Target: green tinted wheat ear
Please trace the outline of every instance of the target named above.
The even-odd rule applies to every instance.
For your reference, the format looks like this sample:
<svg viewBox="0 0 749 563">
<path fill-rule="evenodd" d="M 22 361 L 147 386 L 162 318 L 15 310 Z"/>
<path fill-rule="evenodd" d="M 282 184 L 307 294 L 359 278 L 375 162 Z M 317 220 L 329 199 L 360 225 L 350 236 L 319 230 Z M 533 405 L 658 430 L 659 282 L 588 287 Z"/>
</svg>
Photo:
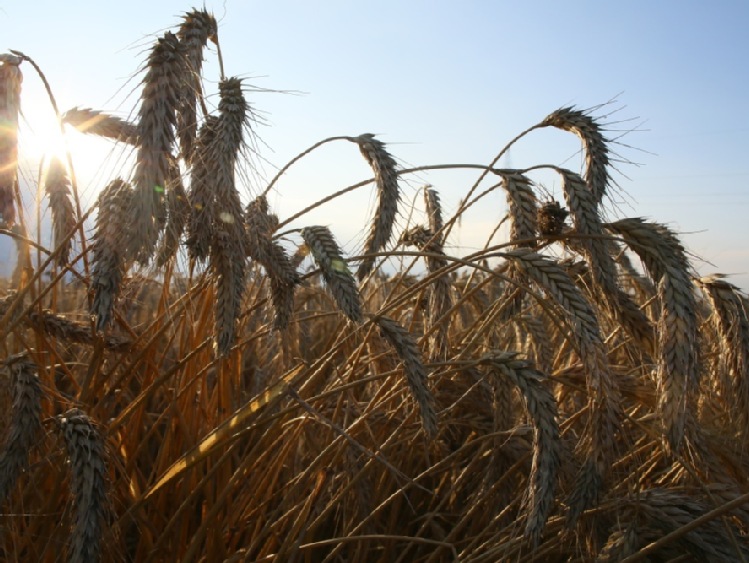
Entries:
<svg viewBox="0 0 749 563">
<path fill-rule="evenodd" d="M 135 194 L 132 200 L 129 215 L 132 225 L 129 247 L 131 253 L 140 263 L 145 264 L 150 260 L 165 218 L 165 187 L 169 172 L 170 160 L 175 138 L 175 113 L 182 85 L 184 62 L 179 41 L 172 33 L 167 33 L 155 43 L 148 60 L 137 124 L 139 141 L 134 179 Z"/>
<path fill-rule="evenodd" d="M 135 145 L 138 143 L 138 129 L 136 125 L 115 116 L 113 116 L 88 108 L 80 108 L 76 107 L 67 111 L 61 116 L 62 122 L 70 125 L 80 132 L 99 136 Z"/>
<path fill-rule="evenodd" d="M 183 15 L 183 21 L 177 34 L 183 49 L 186 63 L 184 86 L 180 93 L 179 103 L 177 109 L 177 131 L 183 158 L 187 161 L 191 160 L 194 142 L 196 138 L 197 124 L 196 102 L 202 91 L 201 78 L 203 59 L 203 52 L 209 40 L 217 43 L 217 22 L 213 15 L 203 10 L 193 10 Z"/>
<path fill-rule="evenodd" d="M 606 139 L 601 132 L 601 128 L 594 118 L 583 111 L 570 107 L 558 109 L 543 120 L 542 125 L 554 127 L 575 133 L 581 140 L 585 151 L 586 163 L 585 181 L 592 195 L 593 204 L 597 207 L 601 202 L 606 192 L 610 182 L 610 178 L 608 170 L 609 162 L 609 152 Z"/>
<path fill-rule="evenodd" d="M 53 248 L 59 248 L 56 260 L 58 266 L 62 267 L 68 263 L 72 245 L 71 240 L 72 232 L 75 227 L 76 222 L 71 195 L 71 185 L 66 168 L 60 160 L 55 157 L 50 162 L 45 181 L 45 190 L 49 199 L 49 205 L 52 213 L 53 231 Z"/>
<path fill-rule="evenodd" d="M 553 507 L 557 476 L 560 465 L 561 442 L 559 433 L 557 405 L 551 391 L 543 384 L 546 377 L 534 369 L 528 361 L 515 358 L 517 354 L 504 352 L 493 352 L 483 356 L 478 362 L 487 366 L 494 377 L 507 379 L 520 390 L 533 427 L 533 458 L 529 482 L 528 494 L 525 502 L 527 509 L 526 535 L 534 546 L 538 545 L 547 519 Z"/>
<path fill-rule="evenodd" d="M 427 372 L 417 345 L 411 334 L 397 322 L 387 317 L 378 317 L 374 319 L 383 338 L 388 341 L 402 361 L 407 382 L 414 398 L 419 406 L 423 427 L 429 437 L 435 437 L 438 429 L 433 397 L 427 385 Z"/>
<path fill-rule="evenodd" d="M 91 313 L 96 317 L 96 330 L 101 331 L 111 322 L 114 305 L 119 292 L 129 258 L 126 252 L 127 220 L 127 211 L 130 207 L 133 194 L 129 185 L 118 178 L 110 183 L 101 193 L 98 200 L 98 213 L 93 248 L 93 265 L 91 286 L 94 292 Z"/>
<path fill-rule="evenodd" d="M 659 408 L 664 422 L 667 445 L 674 450 L 678 450 L 684 434 L 690 395 L 696 391 L 699 382 L 698 329 L 695 298 L 690 273 L 691 269 L 685 250 L 674 233 L 665 226 L 655 223 L 650 223 L 638 218 L 629 218 L 605 225 L 608 229 L 622 238 L 629 248 L 639 256 L 649 274 L 657 285 L 661 304 L 661 311 L 658 326 L 658 374 Z"/>
<path fill-rule="evenodd" d="M 0 63 L 0 225 L 13 226 L 16 217 L 14 200 L 16 188 L 18 169 L 18 120 L 20 109 L 20 101 L 22 74 L 19 68 L 22 59 L 5 55 Z"/>
<path fill-rule="evenodd" d="M 326 226 L 311 226 L 302 229 L 301 234 L 321 270 L 323 278 L 340 309 L 348 318 L 355 322 L 361 322 L 362 318 L 360 295 L 353 277 L 332 234 Z"/>
<path fill-rule="evenodd" d="M 364 254 L 371 254 L 379 252 L 385 247 L 391 238 L 400 199 L 400 195 L 396 170 L 396 162 L 386 149 L 384 144 L 371 134 L 364 134 L 354 139 L 357 143 L 362 154 L 370 165 L 374 173 L 378 195 L 378 204 L 373 223 L 364 248 Z M 363 258 L 357 271 L 357 277 L 361 281 L 372 271 L 375 261 L 375 256 Z"/>
<path fill-rule="evenodd" d="M 69 561 L 77 563 L 92 563 L 100 560 L 100 545 L 106 510 L 106 472 L 103 441 L 98 430 L 90 418 L 79 409 L 71 409 L 59 417 L 69 461 L 70 481 L 71 491 L 75 500 L 75 521 L 70 540 Z"/>
<path fill-rule="evenodd" d="M 41 429 L 41 403 L 42 393 L 38 378 L 36 365 L 24 355 L 19 355 L 8 358 L 1 370 L 9 374 L 13 397 L 10 420 L 7 435 L 0 451 L 0 503 L 6 499 L 21 472 L 25 469 L 28 463 L 28 454 L 36 442 Z"/>
</svg>

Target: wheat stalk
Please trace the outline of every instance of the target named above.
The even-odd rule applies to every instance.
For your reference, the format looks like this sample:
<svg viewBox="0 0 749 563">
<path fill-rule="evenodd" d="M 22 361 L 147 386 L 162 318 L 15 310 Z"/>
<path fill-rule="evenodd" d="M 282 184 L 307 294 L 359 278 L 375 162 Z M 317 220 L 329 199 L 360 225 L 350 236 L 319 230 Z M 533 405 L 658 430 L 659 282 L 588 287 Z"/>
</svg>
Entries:
<svg viewBox="0 0 749 563">
<path fill-rule="evenodd" d="M 14 224 L 16 216 L 14 200 L 17 186 L 18 162 L 18 118 L 20 111 L 20 103 L 22 76 L 19 66 L 21 62 L 21 58 L 5 55 L 0 63 L 0 122 L 2 126 L 0 130 L 0 224 L 10 227 Z"/>
<path fill-rule="evenodd" d="M 353 277 L 332 234 L 326 226 L 310 226 L 302 229 L 301 234 L 313 257 L 320 268 L 325 282 L 341 311 L 351 320 L 358 323 L 362 321 L 361 299 Z"/>
<path fill-rule="evenodd" d="M 100 433 L 89 416 L 79 409 L 75 408 L 67 411 L 59 417 L 70 465 L 70 476 L 71 488 L 75 501 L 75 524 L 71 533 L 69 561 L 76 563 L 92 563 L 100 560 L 102 532 L 106 510 L 106 468 L 104 458 L 104 446 Z"/>
<path fill-rule="evenodd" d="M 138 145 L 138 127 L 134 124 L 115 116 L 110 115 L 93 109 L 74 107 L 61 115 L 61 119 L 62 123 L 69 124 L 77 130 L 83 133 L 91 134 L 134 145 Z"/>
<path fill-rule="evenodd" d="M 29 451 L 34 447 L 41 429 L 41 404 L 42 392 L 37 374 L 37 367 L 24 353 L 9 357 L 4 363 L 2 371 L 8 373 L 13 394 L 9 429 L 0 451 L 0 503 L 7 498 L 21 472 L 27 467 Z"/>
<path fill-rule="evenodd" d="M 400 199 L 396 162 L 386 149 L 384 143 L 374 138 L 374 134 L 363 134 L 353 139 L 358 145 L 361 152 L 371 167 L 374 173 L 378 195 L 378 204 L 373 223 L 364 248 L 364 254 L 369 255 L 379 252 L 385 247 L 391 238 Z M 375 256 L 364 256 L 361 261 L 357 273 L 357 278 L 361 281 L 372 271 L 375 261 Z"/>
</svg>

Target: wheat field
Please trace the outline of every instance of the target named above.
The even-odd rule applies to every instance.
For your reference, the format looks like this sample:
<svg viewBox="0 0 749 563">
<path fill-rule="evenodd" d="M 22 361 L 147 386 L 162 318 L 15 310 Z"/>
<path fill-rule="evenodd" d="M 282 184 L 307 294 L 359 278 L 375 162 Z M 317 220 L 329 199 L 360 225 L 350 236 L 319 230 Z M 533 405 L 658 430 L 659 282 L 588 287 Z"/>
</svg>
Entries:
<svg viewBox="0 0 749 563">
<path fill-rule="evenodd" d="M 748 561 L 749 550 L 749 298 L 721 276 L 699 277 L 677 233 L 664 224 L 635 217 L 611 218 L 612 152 L 605 126 L 591 111 L 560 107 L 510 141 L 489 164 L 400 166 L 390 148 L 372 134 L 329 137 L 301 151 L 247 201 L 239 170 L 246 166 L 254 118 L 243 79 L 221 76 L 216 104 L 204 94 L 203 64 L 208 42 L 219 45 L 217 20 L 205 10 L 192 10 L 152 45 L 143 71 L 138 107 L 128 119 L 80 106 L 58 114 L 61 127 L 130 148 L 135 165 L 103 187 L 94 206 L 83 208 L 71 159 L 52 159 L 37 190 L 50 215 L 51 245 L 26 226 L 18 169 L 18 130 L 22 79 L 47 79 L 32 57 L 17 50 L 0 56 L 0 235 L 14 239 L 18 254 L 16 272 L 0 287 L 0 405 L 0 558 L 9 561 L 403 562 L 588 561 Z M 275 214 L 268 197 L 284 173 L 332 143 L 354 145 L 371 170 L 370 179 L 337 189 L 289 218 Z M 551 165 L 505 170 L 496 165 L 515 141 L 545 127 L 578 136 L 585 159 L 581 173 Z M 356 254 L 339 243 L 335 224 L 309 224 L 309 213 L 355 190 L 373 192 L 374 212 Z M 506 199 L 507 239 L 469 253 L 454 253 L 451 237 L 467 211 L 491 194 Z M 438 188 L 426 185 L 407 196 L 403 182 L 418 171 L 457 168 L 473 170 L 477 176 L 454 212 L 443 209 Z M 532 175 L 541 169 L 558 177 L 565 201 L 545 200 Z"/>
</svg>

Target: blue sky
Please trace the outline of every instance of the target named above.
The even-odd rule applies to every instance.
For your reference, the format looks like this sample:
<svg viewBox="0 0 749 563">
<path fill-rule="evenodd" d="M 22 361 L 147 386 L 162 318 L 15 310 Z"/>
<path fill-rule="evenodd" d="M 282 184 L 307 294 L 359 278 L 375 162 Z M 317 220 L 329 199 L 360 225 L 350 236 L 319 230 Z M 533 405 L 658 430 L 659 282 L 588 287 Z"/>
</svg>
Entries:
<svg viewBox="0 0 749 563">
<path fill-rule="evenodd" d="M 610 217 L 643 216 L 666 223 L 680 232 L 687 248 L 707 261 L 695 263 L 701 273 L 724 272 L 741 288 L 749 290 L 749 111 L 749 68 L 749 3 L 742 1 L 703 2 L 407 1 L 264 2 L 229 0 L 205 3 L 221 21 L 219 35 L 227 74 L 244 76 L 256 87 L 297 93 L 252 93 L 249 99 L 267 124 L 257 128 L 260 154 L 245 187 L 248 195 L 262 189 L 264 179 L 307 146 L 328 136 L 376 132 L 404 166 L 440 163 L 487 163 L 515 135 L 562 105 L 589 108 L 617 98 L 598 113 L 612 112 L 610 137 L 632 128 L 614 148 L 626 161 L 615 175 L 624 195 L 607 204 Z M 193 5 L 189 2 L 136 0 L 126 3 L 67 1 L 0 2 L 0 24 L 4 29 L 0 49 L 16 48 L 35 58 L 46 73 L 62 109 L 80 105 L 129 114 L 136 102 L 137 71 L 154 36 L 178 23 L 178 16 Z M 367 166 L 354 146 L 345 143 L 326 147 L 301 162 L 280 182 L 270 201 L 282 218 L 331 192 L 369 176 Z M 576 138 L 557 131 L 540 131 L 514 146 L 505 165 L 519 167 L 548 163 L 582 169 Z M 364 192 L 340 200 L 304 221 L 329 224 L 341 241 L 354 252 L 373 204 L 372 193 Z M 505 212 L 504 196 L 497 192 L 467 217 L 450 243 L 467 247 L 479 247 Z M 112 145 L 80 140 L 83 155 L 74 155 L 85 197 L 92 199 L 113 171 L 99 165 L 111 155 Z M 408 199 L 427 181 L 440 191 L 446 210 L 454 209 L 476 177 L 475 173 L 442 172 L 418 175 L 404 185 Z M 37 131 L 45 103 L 39 80 L 25 69 L 24 108 L 30 128 Z M 559 198 L 559 182 L 551 176 L 539 180 Z M 215 52 L 207 54 L 209 80 L 216 80 Z M 0 248 L 0 261 L 10 254 Z"/>
</svg>

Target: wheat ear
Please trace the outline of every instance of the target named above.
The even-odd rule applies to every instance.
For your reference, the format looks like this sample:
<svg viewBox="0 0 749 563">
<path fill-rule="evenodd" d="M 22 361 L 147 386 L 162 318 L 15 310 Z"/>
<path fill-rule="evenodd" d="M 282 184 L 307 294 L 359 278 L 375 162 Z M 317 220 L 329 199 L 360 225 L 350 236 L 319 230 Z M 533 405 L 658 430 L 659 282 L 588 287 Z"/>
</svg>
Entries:
<svg viewBox="0 0 749 563">
<path fill-rule="evenodd" d="M 585 181 L 592 195 L 593 203 L 598 206 L 606 193 L 610 180 L 608 169 L 609 163 L 609 150 L 607 144 L 607 140 L 601 132 L 601 128 L 594 118 L 585 112 L 572 107 L 559 108 L 542 121 L 541 126 L 551 126 L 574 133 L 581 139 L 585 153 L 586 162 Z"/>
<path fill-rule="evenodd" d="M 381 334 L 389 343 L 403 362 L 403 368 L 411 393 L 419 406 L 423 427 L 430 438 L 436 436 L 438 428 L 433 396 L 427 386 L 427 372 L 416 343 L 411 334 L 397 322 L 387 317 L 376 317 L 375 322 L 379 328 Z"/>
<path fill-rule="evenodd" d="M 657 285 L 662 308 L 658 328 L 658 375 L 659 407 L 665 426 L 666 445 L 673 450 L 678 450 L 683 438 L 690 395 L 698 388 L 699 372 L 696 305 L 691 279 L 689 262 L 684 249 L 676 235 L 665 226 L 655 223 L 650 223 L 638 218 L 630 218 L 607 224 L 607 228 L 621 236 L 625 243 L 639 256 L 648 272 Z"/>
<path fill-rule="evenodd" d="M 59 417 L 70 465 L 70 476 L 71 488 L 75 501 L 75 522 L 71 535 L 69 561 L 77 563 L 88 563 L 100 561 L 100 545 L 106 510 L 106 472 L 103 441 L 98 430 L 87 414 L 74 407 Z"/>
<path fill-rule="evenodd" d="M 138 129 L 136 125 L 120 118 L 95 110 L 88 108 L 82 108 L 74 107 L 61 115 L 62 122 L 70 125 L 80 132 L 99 136 L 134 145 L 138 145 Z"/>
<path fill-rule="evenodd" d="M 132 224 L 129 246 L 131 255 L 144 265 L 151 259 L 165 216 L 165 188 L 175 136 L 175 112 L 182 84 L 184 62 L 179 41 L 171 32 L 158 39 L 149 56 L 138 115 L 138 146 L 134 182 L 135 193 L 131 203 L 129 216 Z"/>
<path fill-rule="evenodd" d="M 353 139 L 358 145 L 361 152 L 373 170 L 377 187 L 378 203 L 373 223 L 364 248 L 364 255 L 377 253 L 385 247 L 391 238 L 400 199 L 395 160 L 385 148 L 384 143 L 374 138 L 373 134 L 363 134 Z M 365 256 L 360 263 L 357 273 L 357 278 L 361 281 L 372 271 L 375 261 L 375 256 Z"/>
<path fill-rule="evenodd" d="M 479 362 L 490 367 L 493 376 L 507 378 L 521 391 L 525 407 L 533 424 L 533 457 L 526 501 L 527 517 L 525 533 L 534 547 L 539 544 L 546 522 L 553 506 L 558 471 L 560 466 L 560 456 L 561 444 L 559 432 L 557 405 L 552 393 L 544 384 L 546 377 L 532 367 L 530 362 L 516 358 L 516 353 L 492 352 L 483 356 Z"/>
<path fill-rule="evenodd" d="M 22 75 L 19 66 L 22 59 L 6 55 L 0 63 L 0 122 L 2 126 L 0 130 L 0 225 L 4 225 L 9 228 L 14 224 L 16 216 L 14 199 L 16 190 L 18 169 L 18 121 L 20 110 L 20 102 Z"/>
<path fill-rule="evenodd" d="M 609 369 L 601 332 L 593 309 L 562 267 L 551 260 L 527 249 L 518 249 L 504 254 L 507 259 L 512 260 L 525 276 L 543 289 L 565 312 L 572 328 L 577 349 L 586 371 L 590 420 L 586 428 L 584 443 L 587 458 L 570 501 L 569 521 L 575 521 L 582 511 L 597 502 L 612 460 L 616 451 L 615 436 L 621 423 L 622 413 L 621 398 L 619 388 Z"/>
<path fill-rule="evenodd" d="M 167 196 L 166 200 L 168 217 L 157 255 L 156 263 L 157 267 L 163 267 L 169 259 L 176 255 L 184 231 L 190 216 L 190 205 L 177 162 L 173 159 L 170 165 L 169 176 L 167 180 Z"/>
<path fill-rule="evenodd" d="M 227 78 L 220 83 L 219 115 L 216 134 L 207 152 L 207 157 L 211 160 L 214 175 L 210 183 L 213 189 L 215 200 L 212 219 L 214 227 L 209 264 L 216 283 L 217 299 L 215 310 L 217 351 L 219 356 L 226 356 L 234 342 L 235 324 L 240 313 L 247 272 L 246 235 L 243 210 L 235 182 L 235 168 L 237 159 L 243 143 L 243 130 L 247 123 L 249 109 L 241 89 L 241 81 L 236 78 Z"/>
<path fill-rule="evenodd" d="M 37 366 L 23 354 L 9 357 L 4 363 L 3 371 L 9 373 L 12 390 L 12 402 L 10 423 L 7 436 L 0 450 L 0 503 L 6 499 L 20 474 L 27 466 L 29 452 L 37 441 L 37 437 L 41 429 L 41 403 L 42 393 L 37 374 Z"/>
<path fill-rule="evenodd" d="M 49 203 L 52 214 L 53 224 L 53 246 L 57 251 L 56 262 L 59 268 L 67 265 L 72 247 L 71 237 L 77 222 L 75 216 L 71 194 L 71 185 L 66 168 L 56 156 L 50 162 L 45 180 L 45 190 L 49 198 Z"/>
<path fill-rule="evenodd" d="M 193 149 L 190 176 L 190 191 L 189 196 L 190 212 L 187 227 L 188 234 L 186 244 L 190 257 L 197 260 L 204 260 L 210 253 L 210 246 L 214 231 L 213 218 L 215 214 L 215 194 L 213 193 L 212 182 L 215 176 L 215 163 L 211 160 L 210 151 L 218 130 L 219 117 L 208 115 L 201 127 Z"/>
<path fill-rule="evenodd" d="M 203 59 L 203 52 L 209 40 L 217 42 L 218 25 L 214 16 L 206 11 L 194 9 L 183 16 L 183 21 L 177 33 L 179 39 L 182 46 L 186 62 L 184 85 L 180 93 L 179 103 L 177 107 L 177 131 L 183 158 L 188 162 L 192 160 L 192 152 L 197 130 L 197 119 L 196 102 L 202 91 L 201 84 L 201 78 Z"/>
<path fill-rule="evenodd" d="M 93 250 L 92 288 L 94 292 L 91 312 L 96 318 L 96 329 L 101 332 L 111 321 L 115 301 L 119 294 L 128 259 L 126 252 L 127 214 L 133 194 L 129 185 L 119 178 L 110 183 L 101 193 L 98 199 L 98 212 Z"/>
<path fill-rule="evenodd" d="M 304 240 L 310 250 L 315 261 L 320 268 L 327 286 L 341 311 L 351 320 L 358 323 L 362 321 L 361 299 L 354 279 L 332 234 L 326 226 L 310 226 L 302 229 L 301 233 Z"/>
</svg>

